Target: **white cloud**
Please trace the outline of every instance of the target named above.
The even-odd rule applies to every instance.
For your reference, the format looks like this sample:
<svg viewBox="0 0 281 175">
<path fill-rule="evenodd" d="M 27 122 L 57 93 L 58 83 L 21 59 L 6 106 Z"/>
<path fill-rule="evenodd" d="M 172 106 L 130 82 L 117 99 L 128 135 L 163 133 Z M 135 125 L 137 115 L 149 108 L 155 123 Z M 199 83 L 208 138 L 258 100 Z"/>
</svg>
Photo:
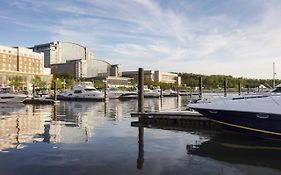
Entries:
<svg viewBox="0 0 281 175">
<path fill-rule="evenodd" d="M 151 0 L 122 0 L 118 1 L 110 0 L 86 0 L 80 3 L 70 2 L 45 3 L 44 1 L 35 1 L 27 0 L 21 1 L 17 0 L 14 4 L 20 8 L 32 6 L 35 11 L 38 8 L 45 8 L 56 13 L 55 23 L 46 28 L 53 34 L 49 37 L 53 40 L 63 40 L 79 42 L 88 46 L 99 57 L 104 57 L 113 62 L 122 64 L 125 69 L 136 69 L 141 66 L 147 68 L 164 70 L 169 71 L 182 71 L 212 74 L 228 74 L 240 76 L 247 76 L 261 78 L 271 78 L 272 61 L 276 61 L 277 71 L 281 64 L 278 59 L 281 55 L 280 39 L 281 41 L 281 25 L 278 20 L 281 17 L 280 2 L 272 0 L 267 1 L 263 0 L 259 1 L 260 8 L 257 15 L 251 13 L 257 13 L 257 6 L 248 5 L 247 8 L 254 8 L 248 10 L 249 15 L 235 14 L 224 12 L 215 12 L 209 13 L 210 9 L 201 10 L 191 4 L 174 2 L 171 7 L 163 7 L 163 5 Z M 183 11 L 177 10 L 180 6 L 186 6 Z M 281 76 L 281 72 L 277 74 Z"/>
</svg>

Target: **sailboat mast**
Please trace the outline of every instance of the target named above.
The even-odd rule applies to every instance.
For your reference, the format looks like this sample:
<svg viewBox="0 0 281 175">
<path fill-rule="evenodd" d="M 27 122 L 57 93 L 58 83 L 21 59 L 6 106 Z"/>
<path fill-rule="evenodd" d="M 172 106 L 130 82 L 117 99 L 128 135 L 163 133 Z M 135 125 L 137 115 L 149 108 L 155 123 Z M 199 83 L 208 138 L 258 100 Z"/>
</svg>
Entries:
<svg viewBox="0 0 281 175">
<path fill-rule="evenodd" d="M 276 74 L 275 69 L 275 62 L 273 62 L 273 88 L 275 88 L 275 78 Z"/>
</svg>

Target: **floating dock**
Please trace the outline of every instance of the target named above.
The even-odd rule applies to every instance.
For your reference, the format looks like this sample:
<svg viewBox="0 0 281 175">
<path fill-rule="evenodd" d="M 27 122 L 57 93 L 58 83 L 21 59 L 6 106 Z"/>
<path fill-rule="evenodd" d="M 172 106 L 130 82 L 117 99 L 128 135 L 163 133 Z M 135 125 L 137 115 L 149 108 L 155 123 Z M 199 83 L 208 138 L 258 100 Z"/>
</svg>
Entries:
<svg viewBox="0 0 281 175">
<path fill-rule="evenodd" d="M 65 97 L 57 96 L 58 101 L 59 100 L 66 101 L 92 101 L 99 102 L 103 102 L 107 99 L 103 98 L 94 98 L 80 97 Z"/>
<path fill-rule="evenodd" d="M 59 103 L 59 101 L 56 101 L 52 99 L 40 98 L 29 98 L 27 99 L 26 99 L 22 102 L 25 104 L 45 104 L 49 105 Z"/>
<path fill-rule="evenodd" d="M 154 125 L 152 126 L 179 127 L 188 127 L 186 126 L 193 128 L 193 127 L 197 128 L 208 129 L 214 130 L 219 128 L 219 126 L 210 120 L 199 113 L 198 112 L 186 111 L 176 111 L 174 112 L 157 112 L 137 113 L 131 113 L 131 117 L 138 117 L 139 121 L 136 122 L 132 122 L 132 126 L 141 126 L 141 125 L 145 126 Z"/>
</svg>

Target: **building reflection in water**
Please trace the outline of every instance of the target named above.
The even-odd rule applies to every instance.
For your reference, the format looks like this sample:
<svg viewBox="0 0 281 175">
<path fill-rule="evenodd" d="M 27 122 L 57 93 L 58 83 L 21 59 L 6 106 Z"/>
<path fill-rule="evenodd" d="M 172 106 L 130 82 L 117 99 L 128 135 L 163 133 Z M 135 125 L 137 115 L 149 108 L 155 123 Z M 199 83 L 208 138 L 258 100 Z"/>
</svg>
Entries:
<svg viewBox="0 0 281 175">
<path fill-rule="evenodd" d="M 0 151 L 6 150 L 11 148 L 15 148 L 19 149 L 24 147 L 23 143 L 38 142 L 42 142 L 44 138 L 33 137 L 37 134 L 43 133 L 44 127 L 45 117 L 51 112 L 51 107 L 45 107 L 44 110 L 40 110 L 33 112 L 35 107 L 27 105 L 27 106 L 22 104 L 10 105 L 10 103 L 7 111 L 9 112 L 4 115 L 2 113 L 0 121 Z M 1 109 L 3 109 L 6 104 L 1 104 Z"/>
<path fill-rule="evenodd" d="M 95 128 L 101 126 L 107 121 L 119 121 L 128 116 L 137 109 L 137 100 L 120 101 L 118 100 L 111 100 L 107 103 L 99 102 L 62 102 L 59 104 L 54 106 L 50 105 L 25 105 L 21 104 L 13 105 L 7 104 L 9 105 L 0 104 L 0 150 L 5 150 L 13 148 L 21 149 L 28 143 L 35 143 L 39 142 L 52 143 L 80 143 L 89 141 L 90 137 L 94 137 Z M 144 104 L 146 111 L 154 111 L 176 109 L 177 107 L 176 98 L 166 98 L 162 99 L 146 99 Z M 140 139 L 140 144 L 144 141 Z"/>
</svg>

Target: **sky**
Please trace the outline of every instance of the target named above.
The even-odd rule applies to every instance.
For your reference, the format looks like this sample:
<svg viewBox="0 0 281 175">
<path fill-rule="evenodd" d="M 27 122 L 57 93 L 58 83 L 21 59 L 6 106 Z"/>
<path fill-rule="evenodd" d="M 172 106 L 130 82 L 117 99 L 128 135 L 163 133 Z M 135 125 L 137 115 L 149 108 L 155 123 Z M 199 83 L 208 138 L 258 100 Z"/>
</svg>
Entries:
<svg viewBox="0 0 281 175">
<path fill-rule="evenodd" d="M 281 44 L 281 0 L 275 0 L 43 0 L 0 0 L 0 45 L 26 47 L 54 41 L 65 41 L 76 42 L 89 48 L 97 58 L 106 60 L 113 64 L 120 64 L 123 70 L 135 70 L 139 67 L 156 70 L 164 71 L 197 73 L 209 75 L 214 74 L 225 74 L 237 77 L 260 78 L 272 78 L 273 70 L 273 62 L 275 62 L 277 77 L 281 79 Z"/>
</svg>

